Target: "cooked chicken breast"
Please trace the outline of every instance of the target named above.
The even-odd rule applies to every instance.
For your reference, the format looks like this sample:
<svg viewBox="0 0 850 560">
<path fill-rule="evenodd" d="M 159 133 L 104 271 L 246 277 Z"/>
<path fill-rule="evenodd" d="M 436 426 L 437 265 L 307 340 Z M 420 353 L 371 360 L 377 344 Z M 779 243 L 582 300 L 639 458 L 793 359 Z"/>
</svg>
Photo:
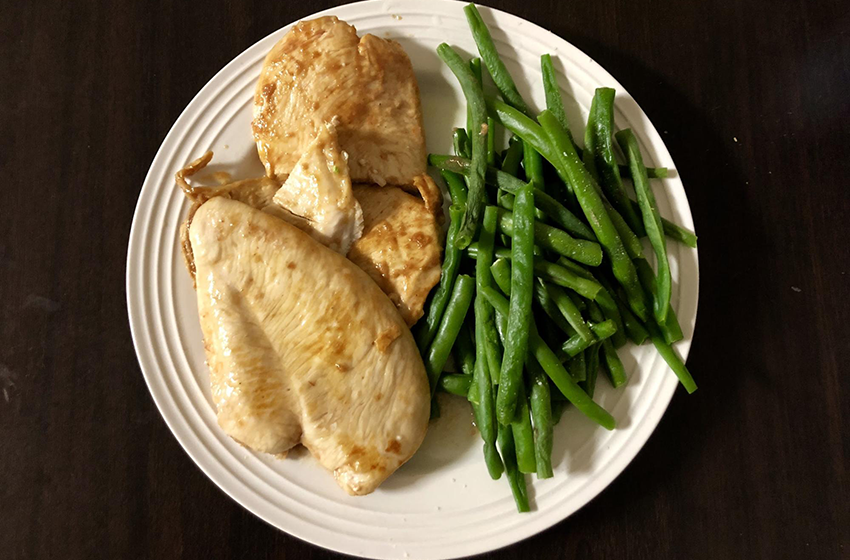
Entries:
<svg viewBox="0 0 850 560">
<path fill-rule="evenodd" d="M 268 53 L 256 87 L 252 127 L 259 154 L 269 176 L 281 179 L 288 174 L 324 125 L 335 117 L 339 118 L 339 141 L 342 149 L 348 153 L 351 179 L 355 182 L 398 185 L 411 185 L 414 177 L 426 171 L 426 154 L 418 87 L 409 58 L 398 43 L 369 35 L 359 38 L 354 27 L 331 16 L 299 22 Z"/>
<path fill-rule="evenodd" d="M 224 197 L 239 201 L 259 209 L 267 208 L 273 205 L 273 197 L 281 186 L 279 182 L 271 178 L 263 177 L 240 180 L 222 185 L 206 186 L 192 186 L 188 180 L 207 166 L 213 158 L 213 151 L 208 151 L 204 155 L 188 164 L 174 175 L 176 182 L 186 196 L 192 203 L 186 219 L 181 225 L 180 232 L 180 241 L 185 263 L 194 284 L 196 273 L 189 233 L 189 229 L 195 213 L 202 204 L 213 197 Z"/>
<path fill-rule="evenodd" d="M 290 224 L 240 202 L 217 196 L 198 207 L 189 229 L 196 270 L 198 305 L 218 422 L 224 431 L 247 447 L 261 452 L 282 453 L 301 442 L 349 494 L 368 494 L 414 454 L 424 437 L 429 417 L 430 394 L 425 370 L 412 336 L 389 299 L 365 273 L 341 255 L 325 247 Z"/>
<path fill-rule="evenodd" d="M 346 154 L 340 150 L 337 140 L 336 127 L 328 123 L 319 129 L 318 135 L 303 154 L 287 179 L 274 196 L 274 203 L 301 219 L 289 220 L 286 212 L 278 215 L 301 229 L 323 244 L 343 255 L 347 254 L 352 243 L 359 238 L 363 230 L 363 216 L 360 205 L 353 195 Z"/>
<path fill-rule="evenodd" d="M 440 232 L 434 207 L 439 207 L 439 189 L 435 195 L 426 182 L 420 187 L 427 190 L 433 208 L 428 208 L 423 200 L 409 194 L 398 188 L 356 185 L 353 192 L 363 208 L 365 226 L 362 237 L 352 245 L 348 258 L 367 273 L 397 306 L 407 325 L 412 326 L 423 314 L 423 307 L 430 290 L 439 282 L 441 270 L 441 255 Z"/>
</svg>

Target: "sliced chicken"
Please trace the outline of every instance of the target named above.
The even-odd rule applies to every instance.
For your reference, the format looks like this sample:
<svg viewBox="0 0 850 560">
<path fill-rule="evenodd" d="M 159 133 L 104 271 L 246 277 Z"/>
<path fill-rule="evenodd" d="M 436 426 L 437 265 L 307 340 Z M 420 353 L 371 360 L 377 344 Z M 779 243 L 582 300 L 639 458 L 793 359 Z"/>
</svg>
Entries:
<svg viewBox="0 0 850 560">
<path fill-rule="evenodd" d="M 341 148 L 350 155 L 349 166 L 352 181 L 397 185 L 411 185 L 414 177 L 426 171 L 426 154 L 418 87 L 409 58 L 398 43 L 369 35 L 359 38 L 353 26 L 331 16 L 299 22 L 268 53 L 256 87 L 252 127 L 259 154 L 269 176 L 282 180 L 288 174 L 324 125 L 337 116 L 340 122 L 338 129 Z"/>
<path fill-rule="evenodd" d="M 279 454 L 301 442 L 349 494 L 368 494 L 414 454 L 424 437 L 429 418 L 430 396 L 425 370 L 412 336 L 389 299 L 360 268 L 291 225 L 268 214 L 224 197 L 214 197 L 197 209 L 189 230 L 196 269 L 198 304 L 218 421 L 224 432 L 255 451 Z"/>
<path fill-rule="evenodd" d="M 274 196 L 274 203 L 289 212 L 277 214 L 306 232 L 318 241 L 343 255 L 347 254 L 352 243 L 359 238 L 363 230 L 363 216 L 360 205 L 353 195 L 346 154 L 339 149 L 335 125 L 328 123 L 319 129 L 318 135 L 303 154 L 287 179 Z M 289 215 L 293 215 L 296 219 L 289 219 Z"/>
<path fill-rule="evenodd" d="M 424 303 L 431 289 L 439 282 L 441 269 L 441 254 L 440 231 L 433 206 L 440 207 L 439 202 L 435 201 L 433 191 L 428 199 L 432 201 L 432 210 L 423 201 L 398 188 L 356 185 L 353 192 L 363 208 L 365 225 L 362 237 L 353 244 L 348 256 L 351 261 L 367 272 L 396 305 L 408 326 L 413 325 L 423 314 Z"/>
</svg>

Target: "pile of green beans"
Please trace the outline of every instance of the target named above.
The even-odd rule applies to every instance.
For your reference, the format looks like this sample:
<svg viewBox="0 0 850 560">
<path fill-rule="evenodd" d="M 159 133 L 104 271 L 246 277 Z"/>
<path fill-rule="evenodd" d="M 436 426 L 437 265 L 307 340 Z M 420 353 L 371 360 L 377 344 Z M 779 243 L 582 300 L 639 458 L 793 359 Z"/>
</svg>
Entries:
<svg viewBox="0 0 850 560">
<path fill-rule="evenodd" d="M 696 248 L 696 235 L 660 217 L 650 179 L 667 177 L 667 168 L 646 168 L 632 130 L 614 131 L 615 90 L 607 88 L 596 89 L 581 148 L 569 127 L 556 72 L 549 54 L 540 57 L 546 109 L 535 117 L 501 59 L 484 21 L 474 4 L 464 8 L 480 57 L 465 62 L 448 44 L 439 45 L 438 54 L 458 80 L 467 102 L 467 127 L 453 130 L 454 156 L 430 154 L 429 163 L 440 171 L 451 197 L 450 219 L 440 282 L 429 301 L 425 316 L 414 330 L 432 390 L 467 398 L 483 441 L 484 463 L 493 480 L 506 474 L 518 511 L 530 511 L 526 474 L 548 479 L 554 475 L 552 456 L 554 429 L 567 403 L 604 429 L 615 429 L 616 419 L 593 400 L 600 367 L 613 389 L 628 383 L 628 374 L 616 350 L 629 341 L 638 345 L 651 341 L 689 393 L 697 389 L 694 380 L 672 345 L 684 337 L 671 301 L 673 279 L 666 249 L 669 239 Z M 503 99 L 484 98 L 482 78 L 485 68 Z M 496 147 L 496 125 L 502 125 L 512 136 L 503 152 Z M 657 264 L 654 270 L 645 257 L 641 237 L 647 237 Z"/>
</svg>

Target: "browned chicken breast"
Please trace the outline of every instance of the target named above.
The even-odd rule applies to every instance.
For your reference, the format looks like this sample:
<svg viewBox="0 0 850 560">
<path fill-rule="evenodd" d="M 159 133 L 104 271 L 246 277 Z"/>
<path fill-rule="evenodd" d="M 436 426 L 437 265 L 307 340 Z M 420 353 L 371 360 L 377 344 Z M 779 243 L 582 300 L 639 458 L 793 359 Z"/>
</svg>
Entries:
<svg viewBox="0 0 850 560">
<path fill-rule="evenodd" d="M 349 157 L 351 181 L 397 185 L 411 185 L 414 177 L 426 171 L 426 151 L 418 87 L 409 58 L 398 43 L 369 35 L 359 38 L 353 26 L 330 16 L 297 23 L 269 52 L 257 84 L 254 103 L 253 135 L 268 175 L 282 181 L 290 172 L 324 124 L 338 118 L 339 143 Z"/>
<path fill-rule="evenodd" d="M 389 299 L 361 269 L 290 224 L 271 215 L 225 197 L 215 197 L 199 206 L 188 230 L 196 269 L 198 305 L 218 423 L 227 434 L 251 449 L 277 455 L 301 442 L 350 495 L 368 494 L 414 454 L 425 436 L 430 410 L 430 394 L 426 372 L 412 336 Z"/>
<path fill-rule="evenodd" d="M 441 270 L 441 258 L 440 229 L 434 212 L 422 200 L 395 187 L 381 187 L 365 185 L 355 185 L 354 194 L 360 203 L 364 217 L 364 234 L 351 247 L 348 256 L 354 263 L 367 272 L 396 305 L 408 326 L 412 326 L 423 314 L 423 307 L 430 290 L 439 282 Z M 426 191 L 431 193 L 429 198 L 434 204 L 433 191 Z"/>
<path fill-rule="evenodd" d="M 304 172 L 298 181 L 312 184 L 316 193 L 325 192 L 320 206 L 315 198 L 306 208 L 326 208 L 320 212 L 312 212 L 324 226 L 332 225 L 336 236 L 331 239 L 357 239 L 344 246 L 349 258 L 372 278 L 397 307 L 408 326 L 412 326 L 423 314 L 424 304 L 431 289 L 439 282 L 441 267 L 441 239 L 442 197 L 439 189 L 427 174 L 415 177 L 413 182 L 422 199 L 394 187 L 379 187 L 372 185 L 357 185 L 353 190 L 354 206 L 348 199 L 353 191 L 335 177 L 326 178 L 327 164 L 321 163 L 322 172 Z M 203 202 L 217 196 L 239 201 L 289 222 L 340 253 L 340 245 L 328 243 L 316 229 L 316 223 L 296 215 L 274 202 L 283 196 L 290 209 L 297 208 L 305 194 L 293 186 L 289 189 L 270 178 L 248 179 L 220 186 L 191 186 L 187 180 L 206 166 L 212 158 L 211 151 L 175 174 L 177 183 L 193 203 L 188 216 L 181 228 L 181 244 L 187 267 L 194 282 L 196 273 L 189 230 L 196 211 Z M 320 189 L 319 181 L 330 186 Z M 346 234 L 356 228 L 354 236 Z"/>
</svg>

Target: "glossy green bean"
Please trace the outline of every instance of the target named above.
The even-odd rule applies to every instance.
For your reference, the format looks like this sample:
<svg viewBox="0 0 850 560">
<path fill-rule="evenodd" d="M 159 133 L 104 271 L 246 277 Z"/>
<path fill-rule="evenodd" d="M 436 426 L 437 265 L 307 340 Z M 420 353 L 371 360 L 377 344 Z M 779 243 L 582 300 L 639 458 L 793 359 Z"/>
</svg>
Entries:
<svg viewBox="0 0 850 560">
<path fill-rule="evenodd" d="M 609 216 L 593 181 L 579 160 L 576 153 L 563 128 L 552 114 L 545 111 L 538 117 L 543 128 L 557 152 L 556 161 L 552 162 L 556 167 L 561 167 L 569 177 L 572 186 L 590 224 L 609 259 L 614 275 L 627 292 L 630 306 L 636 315 L 644 320 L 648 316 L 643 291 L 639 283 L 634 265 L 628 255 L 621 239 Z"/>
<path fill-rule="evenodd" d="M 634 262 L 642 285 L 646 293 L 651 299 L 655 299 L 656 287 L 656 279 L 655 274 L 648 262 L 644 259 L 635 259 Z M 667 318 L 664 324 L 658 324 L 667 344 L 673 344 L 683 338 L 683 333 L 673 306 L 670 305 Z"/>
<path fill-rule="evenodd" d="M 452 204 L 461 209 L 466 205 L 467 197 L 467 188 L 461 175 L 445 170 L 441 170 L 441 175 L 446 182 L 449 192 Z"/>
<path fill-rule="evenodd" d="M 574 357 L 595 343 L 589 342 L 576 334 L 572 336 L 564 342 L 560 349 L 567 358 Z M 598 341 L 604 340 L 610 338 L 616 331 L 616 325 L 611 319 L 598 323 L 591 322 L 590 327 Z"/>
<path fill-rule="evenodd" d="M 555 223 L 571 234 L 584 240 L 597 241 L 593 231 L 565 206 L 552 196 L 539 189 L 535 189 L 535 205 L 547 215 Z M 486 183 L 513 194 L 525 183 L 507 172 L 488 167 L 485 177 Z M 468 159 L 443 155 L 431 154 L 429 158 L 429 163 L 438 168 L 464 175 L 469 173 L 471 163 Z"/>
<path fill-rule="evenodd" d="M 659 325 L 665 325 L 669 311 L 672 288 L 672 277 L 667 254 L 666 241 L 655 197 L 650 186 L 636 137 L 630 128 L 617 132 L 616 137 L 623 152 L 627 154 L 632 174 L 633 182 L 647 235 L 655 252 L 657 265 L 656 288 L 653 299 L 653 308 L 656 321 Z"/>
<path fill-rule="evenodd" d="M 435 336 L 429 347 L 424 360 L 432 395 L 436 387 L 452 347 L 462 326 L 475 292 L 475 282 L 472 277 L 465 275 L 459 275 L 456 280 L 449 300 Z"/>
<path fill-rule="evenodd" d="M 515 416 L 511 424 L 513 432 L 517 457 L 518 470 L 523 473 L 535 473 L 537 469 L 535 453 L 533 430 L 531 421 L 529 401 L 527 396 L 525 387 L 523 382 L 520 382 L 519 391 Z"/>
<path fill-rule="evenodd" d="M 605 365 L 605 370 L 613 387 L 618 388 L 626 383 L 626 375 L 624 367 L 618 355 L 616 350 L 610 340 L 606 340 L 601 343 L 601 352 L 602 361 Z"/>
<path fill-rule="evenodd" d="M 444 259 L 441 271 L 440 282 L 437 288 L 432 295 L 424 321 L 420 321 L 419 325 L 416 330 L 416 341 L 420 351 L 424 353 L 431 343 L 437 333 L 445 309 L 452 294 L 452 290 L 461 260 L 461 251 L 454 243 L 460 227 L 460 220 L 463 214 L 462 206 L 453 205 L 449 208 L 451 221 L 448 232 Z"/>
<path fill-rule="evenodd" d="M 472 332 L 474 321 L 474 313 L 472 317 L 468 316 L 456 340 L 453 352 L 461 372 L 466 375 L 474 375 L 475 347 L 473 339 Z"/>
<path fill-rule="evenodd" d="M 487 145 L 486 122 L 487 116 L 482 87 L 469 68 L 455 51 L 447 44 L 443 43 L 437 49 L 438 54 L 455 76 L 460 84 L 466 98 L 471 116 L 469 130 L 471 149 L 471 169 L 468 177 L 468 196 L 466 208 L 456 240 L 457 247 L 464 248 L 471 243 L 478 229 L 486 199 L 484 184 L 484 176 L 487 166 Z"/>
<path fill-rule="evenodd" d="M 528 356 L 526 366 L 530 379 L 530 397 L 529 397 L 534 436 L 534 447 L 537 471 L 537 478 L 542 479 L 553 477 L 552 462 L 553 432 L 553 423 L 551 393 L 548 378 L 534 357 Z"/>
<path fill-rule="evenodd" d="M 580 311 L 570 297 L 561 287 L 548 282 L 545 286 L 555 304 L 577 334 L 591 343 L 597 339 L 583 318 Z"/>
<path fill-rule="evenodd" d="M 540 308 L 544 311 L 545 315 L 551 320 L 558 329 L 568 336 L 576 334 L 575 330 L 567 320 L 554 301 L 550 293 L 546 288 L 545 281 L 541 278 L 537 278 L 535 284 L 535 300 Z"/>
<path fill-rule="evenodd" d="M 505 295 L 510 296 L 511 270 L 509 259 L 499 258 L 491 266 L 491 273 L 496 284 Z"/>
<path fill-rule="evenodd" d="M 615 422 L 612 416 L 588 396 L 571 378 L 554 353 L 539 335 L 532 324 L 529 335 L 529 347 L 542 368 L 563 394 L 576 408 L 592 420 L 607 429 L 612 430 L 615 426 Z M 507 313 L 509 306 L 508 300 L 491 287 L 483 290 L 484 295 L 497 311 L 501 313 Z"/>
<path fill-rule="evenodd" d="M 598 266 L 602 260 L 602 249 L 598 243 L 581 239 L 575 239 L 564 231 L 534 220 L 533 225 L 533 234 L 534 242 L 544 249 L 551 251 L 579 262 L 593 266 Z M 514 227 L 513 228 L 514 216 L 512 212 L 501 210 L 499 214 L 499 228 L 506 236 L 513 237 Z"/>
<path fill-rule="evenodd" d="M 497 228 L 498 210 L 486 208 L 484 212 L 484 216 L 477 246 L 477 253 L 481 255 L 477 260 L 475 269 L 477 294 L 481 295 L 482 289 L 492 285 L 492 276 L 490 270 L 490 266 L 494 259 L 494 253 L 495 233 Z M 488 369 L 494 382 L 498 382 L 499 374 L 501 367 L 501 351 L 496 330 L 494 323 L 492 307 L 484 301 L 480 319 L 476 314 L 476 346 L 482 345 L 486 353 L 486 358 L 488 362 Z M 479 339 L 477 330 L 479 322 L 483 323 L 483 334 Z"/>
<path fill-rule="evenodd" d="M 586 393 L 592 398 L 595 392 L 595 389 L 598 376 L 599 362 L 599 357 L 600 345 L 593 345 L 585 351 L 585 357 L 587 365 L 586 369 L 587 377 L 582 386 Z"/>
<path fill-rule="evenodd" d="M 439 389 L 448 393 L 466 398 L 468 394 L 472 380 L 472 375 L 456 374 L 446 374 L 441 376 L 439 383 Z"/>
<path fill-rule="evenodd" d="M 561 91 L 550 55 L 546 54 L 541 56 L 541 67 L 545 99 L 547 109 L 556 117 L 567 132 L 571 135 L 569 126 L 562 100 Z"/>
<path fill-rule="evenodd" d="M 498 443 L 505 469 L 506 476 L 510 485 L 518 512 L 526 512 L 530 511 L 527 493 L 527 489 L 525 477 L 519 470 L 517 466 L 517 460 L 513 432 L 510 426 L 506 426 L 498 425 Z"/>
<path fill-rule="evenodd" d="M 494 313 L 492 307 L 485 299 L 480 292 L 476 297 L 474 306 L 476 343 L 476 360 L 474 368 L 474 380 L 471 385 L 468 397 L 473 407 L 477 426 L 484 442 L 483 451 L 488 472 L 492 479 L 498 479 L 505 470 L 496 448 L 497 430 L 497 423 L 495 415 L 495 402 L 494 389 L 490 374 L 488 362 L 487 350 L 484 344 L 478 344 L 478 340 L 486 340 L 486 321 L 492 322 Z"/>
<path fill-rule="evenodd" d="M 523 142 L 516 139 L 516 141 L 510 142 L 501 165 L 501 171 L 511 176 L 517 177 L 524 155 Z M 487 175 L 485 175 L 485 182 L 487 178 Z M 488 168 L 488 174 L 490 171 Z"/>
<path fill-rule="evenodd" d="M 656 348 L 676 375 L 689 394 L 693 393 L 697 388 L 695 381 L 682 360 L 671 346 L 667 344 L 658 326 L 650 319 L 646 324 L 651 339 Z"/>
<path fill-rule="evenodd" d="M 468 4 L 464 9 L 470 29 L 479 51 L 482 60 L 495 84 L 506 101 L 524 113 L 528 113 L 528 106 L 520 95 L 510 74 L 500 57 L 487 27 L 474 4 Z"/>
<path fill-rule="evenodd" d="M 547 261 L 537 256 L 534 260 L 534 271 L 535 275 L 560 286 L 569 288 L 587 299 L 595 299 L 602 287 L 599 283 L 594 280 L 581 277 L 560 265 Z M 473 243 L 467 249 L 467 254 L 470 258 L 477 259 L 479 252 L 479 244 Z M 505 248 L 497 248 L 494 255 L 499 258 L 511 258 L 510 250 Z"/>
<path fill-rule="evenodd" d="M 533 248 L 535 237 L 533 186 L 530 182 L 517 192 L 512 235 L 511 258 L 511 283 L 510 308 L 507 320 L 507 330 L 500 376 L 500 384 L 496 402 L 497 419 L 503 424 L 509 424 L 514 418 L 521 387 L 523 368 L 528 349 L 529 324 L 528 319 L 531 315 L 533 284 Z"/>
<path fill-rule="evenodd" d="M 470 156 L 470 141 L 467 132 L 464 128 L 455 128 L 453 132 L 453 149 L 456 156 L 468 159 Z"/>
<path fill-rule="evenodd" d="M 649 335 L 644 326 L 634 315 L 625 303 L 620 297 L 614 286 L 606 279 L 604 275 L 600 275 L 598 280 L 613 298 L 620 315 L 625 333 L 631 341 L 638 345 L 644 344 Z M 637 259 L 635 262 L 637 267 Z"/>
<path fill-rule="evenodd" d="M 615 89 L 602 87 L 596 89 L 591 106 L 591 114 L 585 134 L 585 152 L 590 152 L 599 175 L 599 182 L 608 200 L 619 213 L 632 230 L 638 235 L 642 235 L 644 231 L 644 226 L 639 216 L 632 207 L 619 172 L 619 167 L 616 161 L 613 146 L 614 109 Z"/>
<path fill-rule="evenodd" d="M 566 362 L 566 368 L 572 379 L 577 383 L 579 383 L 586 380 L 586 361 L 584 352 L 580 352 L 573 358 Z"/>
</svg>

